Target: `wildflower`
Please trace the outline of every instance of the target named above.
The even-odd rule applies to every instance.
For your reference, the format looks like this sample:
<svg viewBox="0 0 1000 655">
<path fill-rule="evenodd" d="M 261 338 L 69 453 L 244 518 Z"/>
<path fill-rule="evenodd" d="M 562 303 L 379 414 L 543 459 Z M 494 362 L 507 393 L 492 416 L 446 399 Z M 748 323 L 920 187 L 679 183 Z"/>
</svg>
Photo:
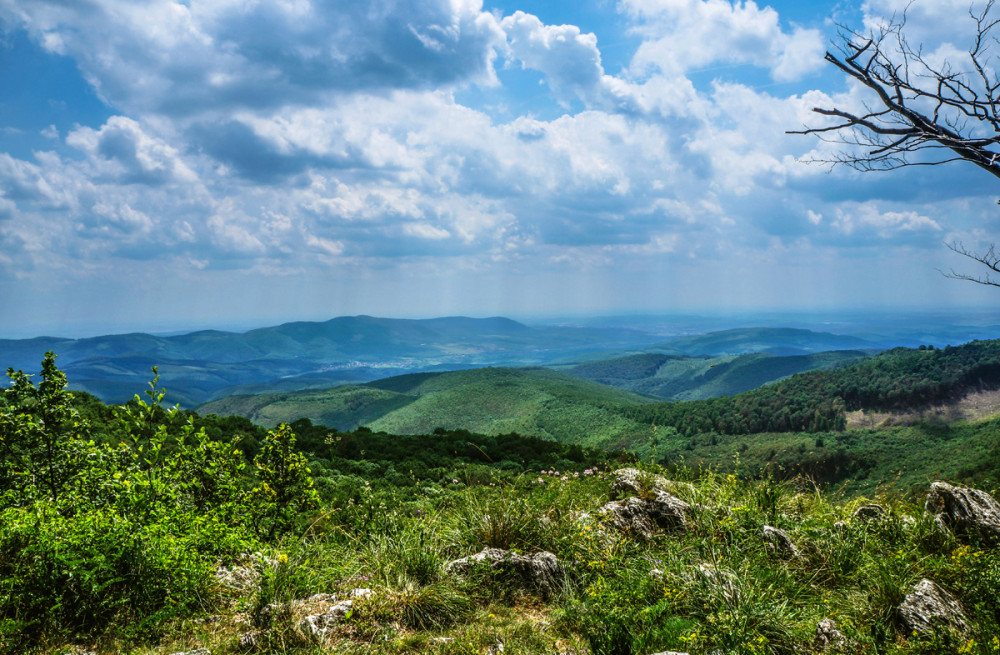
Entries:
<svg viewBox="0 0 1000 655">
<path fill-rule="evenodd" d="M 281 564 L 286 564 L 288 560 L 288 555 L 284 553 L 280 553 L 278 557 L 278 562 Z"/>
<path fill-rule="evenodd" d="M 544 482 L 543 478 L 539 477 L 537 480 L 538 483 L 542 483 Z"/>
<path fill-rule="evenodd" d="M 568 479 L 568 477 L 564 475 L 560 478 L 560 480 L 565 481 L 569 480 Z"/>
<path fill-rule="evenodd" d="M 574 478 L 579 478 L 579 472 L 574 472 L 573 475 Z"/>
</svg>

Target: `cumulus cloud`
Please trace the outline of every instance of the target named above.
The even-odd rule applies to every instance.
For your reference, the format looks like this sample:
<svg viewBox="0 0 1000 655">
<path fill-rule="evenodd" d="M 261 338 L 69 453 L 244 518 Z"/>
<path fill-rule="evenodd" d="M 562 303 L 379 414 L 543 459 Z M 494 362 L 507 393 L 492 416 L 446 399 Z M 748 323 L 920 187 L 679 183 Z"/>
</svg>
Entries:
<svg viewBox="0 0 1000 655">
<path fill-rule="evenodd" d="M 504 18 L 501 24 L 508 38 L 510 55 L 521 62 L 521 66 L 542 72 L 555 93 L 564 100 L 575 99 L 587 100 L 593 98 L 604 74 L 600 53 L 597 46 L 597 37 L 593 34 L 583 34 L 578 27 L 571 25 L 545 25 L 535 16 L 518 10 L 512 15 Z"/>
<path fill-rule="evenodd" d="M 122 0 L 75 3 L 0 1 L 1 21 L 28 29 L 45 48 L 70 56 L 117 113 L 101 124 L 50 132 L 45 151 L 21 156 L 0 153 L 0 237 L 6 257 L 0 269 L 28 271 L 54 260 L 68 269 L 109 269 L 155 256 L 175 271 L 238 272 L 265 277 L 307 275 L 334 270 L 427 271 L 472 271 L 517 266 L 527 279 L 540 271 L 658 271 L 669 263 L 709 260 L 720 271 L 736 256 L 744 265 L 816 256 L 816 250 L 935 244 L 962 216 L 930 201 L 918 211 L 901 200 L 908 183 L 861 182 L 855 173 L 806 166 L 798 160 L 830 153 L 828 144 L 784 133 L 814 119 L 810 108 L 820 105 L 854 106 L 862 97 L 850 88 L 810 91 L 804 82 L 795 95 L 736 81 L 692 82 L 692 72 L 717 65 L 746 64 L 763 69 L 774 81 L 799 80 L 820 65 L 824 37 L 814 30 L 787 25 L 769 6 L 720 0 L 625 0 L 619 5 L 638 43 L 628 69 L 610 75 L 602 63 L 601 38 L 574 25 L 549 25 L 522 10 L 505 17 L 485 12 L 475 0 L 434 0 L 413 6 L 395 0 L 355 3 L 154 0 L 144 11 Z M 501 115 L 474 101 L 470 84 L 495 85 L 494 60 L 500 55 L 511 66 L 541 72 L 549 90 L 533 94 L 544 114 Z"/>
<path fill-rule="evenodd" d="M 157 185 L 171 182 L 192 183 L 197 180 L 196 174 L 182 161 L 177 150 L 158 138 L 146 134 L 135 120 L 122 116 L 113 116 L 98 130 L 86 127 L 79 127 L 68 134 L 66 138 L 67 144 L 86 153 L 100 175 L 110 176 L 126 184 L 133 183 L 151 185 Z"/>
<path fill-rule="evenodd" d="M 125 0 L 98 0 L 86 3 L 67 3 L 45 0 L 29 3 L 1 0 L 0 18 L 10 25 L 24 27 L 48 50 L 73 57 L 94 87 L 109 104 L 120 109 L 182 116 L 213 109 L 311 104 L 331 94 L 404 88 L 434 88 L 471 83 L 495 84 L 492 62 L 503 34 L 492 14 L 482 11 L 481 0 L 435 0 L 413 4 L 402 0 L 350 1 L 255 2 L 154 0 L 140 4 Z"/>
<path fill-rule="evenodd" d="M 775 81 L 791 81 L 818 69 L 823 65 L 824 39 L 819 30 L 794 27 L 789 33 L 781 27 L 778 13 L 770 7 L 761 8 L 752 0 L 732 3 L 727 0 L 623 0 L 622 6 L 638 22 L 635 31 L 645 39 L 633 58 L 633 67 L 639 74 L 658 70 L 672 75 L 719 63 L 749 64 L 768 69 Z"/>
</svg>

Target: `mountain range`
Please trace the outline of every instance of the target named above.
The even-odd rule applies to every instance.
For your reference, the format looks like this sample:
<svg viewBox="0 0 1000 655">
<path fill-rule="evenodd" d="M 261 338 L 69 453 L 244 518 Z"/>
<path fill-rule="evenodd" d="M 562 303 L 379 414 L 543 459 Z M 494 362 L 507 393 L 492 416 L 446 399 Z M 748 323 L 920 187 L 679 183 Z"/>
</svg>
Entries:
<svg viewBox="0 0 1000 655">
<path fill-rule="evenodd" d="M 874 352 L 894 344 L 813 331 L 776 328 L 745 328 L 677 338 L 623 327 L 531 326 L 506 318 L 450 317 L 418 320 L 352 316 L 321 322 L 294 322 L 240 333 L 210 330 L 167 336 L 138 333 L 76 339 L 53 337 L 0 341 L 0 365 L 34 372 L 46 351 L 54 350 L 74 389 L 87 391 L 107 402 L 124 402 L 146 387 L 156 365 L 169 402 L 189 407 L 229 395 L 295 391 L 361 383 L 401 374 L 467 369 L 488 366 L 514 367 L 552 365 L 564 369 L 577 364 L 650 353 L 703 357 L 745 353 L 799 355 L 838 348 Z M 745 381 L 765 382 L 813 366 L 811 362 L 790 360 L 772 374 L 742 376 Z M 743 390 L 747 385 L 717 384 L 715 390 L 695 393 L 692 397 Z M 635 391 L 665 397 L 662 384 L 654 382 Z M 725 370 L 740 368 L 748 362 L 732 365 L 727 360 Z M 711 368 L 713 363 L 693 362 L 690 366 Z M 582 372 L 577 376 L 594 379 Z"/>
</svg>

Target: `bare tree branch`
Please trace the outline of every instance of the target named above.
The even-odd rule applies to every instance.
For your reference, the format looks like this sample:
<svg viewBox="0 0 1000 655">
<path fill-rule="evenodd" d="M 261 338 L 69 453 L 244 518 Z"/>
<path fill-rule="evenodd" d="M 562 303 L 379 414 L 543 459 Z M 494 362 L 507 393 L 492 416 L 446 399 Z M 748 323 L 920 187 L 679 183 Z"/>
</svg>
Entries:
<svg viewBox="0 0 1000 655">
<path fill-rule="evenodd" d="M 1000 274 L 1000 255 L 996 253 L 995 245 L 991 244 L 985 253 L 978 253 L 967 250 L 960 241 L 944 245 L 949 249 L 982 265 L 994 272 Z M 1000 287 L 1000 282 L 987 274 L 979 276 L 971 276 L 966 274 L 956 273 L 953 269 L 948 273 L 944 273 L 947 278 L 970 281 L 980 284 Z"/>
<path fill-rule="evenodd" d="M 846 166 L 862 172 L 890 171 L 913 166 L 935 166 L 958 161 L 970 162 L 1000 179 L 1000 82 L 993 47 L 999 43 L 1000 17 L 994 15 L 995 0 L 988 0 L 981 11 L 968 11 L 976 32 L 966 60 L 934 63 L 923 54 L 922 46 L 913 47 L 905 36 L 906 12 L 865 35 L 841 25 L 837 53 L 828 51 L 824 59 L 872 93 L 861 111 L 832 107 L 815 107 L 812 111 L 821 116 L 838 119 L 835 123 L 787 131 L 791 134 L 813 135 L 822 141 L 846 147 L 829 158 L 810 161 L 835 166 Z M 944 244 L 954 252 L 988 268 L 988 273 L 976 276 L 951 271 L 944 276 L 999 288 L 1000 256 L 994 243 L 983 253 L 968 250 L 961 242 Z"/>
<path fill-rule="evenodd" d="M 848 76 L 870 90 L 877 100 L 877 108 L 860 113 L 837 108 L 816 107 L 812 110 L 819 115 L 843 119 L 835 124 L 788 131 L 792 134 L 837 135 L 836 139 L 824 138 L 850 147 L 831 159 L 814 161 L 836 165 L 845 165 L 862 171 L 891 170 L 916 165 L 936 165 L 958 160 L 969 161 L 1000 179 L 1000 80 L 989 60 L 995 32 L 1000 20 L 991 16 L 994 0 L 990 0 L 981 13 L 969 13 L 976 27 L 974 42 L 969 51 L 967 72 L 953 70 L 950 61 L 936 67 L 924 57 L 920 48 L 913 48 L 904 36 L 905 14 L 865 37 L 841 26 L 840 54 L 826 52 L 825 59 Z"/>
</svg>

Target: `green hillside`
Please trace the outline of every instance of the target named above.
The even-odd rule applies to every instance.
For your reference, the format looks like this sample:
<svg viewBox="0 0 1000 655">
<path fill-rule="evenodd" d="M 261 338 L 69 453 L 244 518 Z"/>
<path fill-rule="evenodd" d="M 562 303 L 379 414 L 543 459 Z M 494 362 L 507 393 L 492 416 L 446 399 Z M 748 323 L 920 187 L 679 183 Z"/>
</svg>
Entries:
<svg viewBox="0 0 1000 655">
<path fill-rule="evenodd" d="M 685 337 L 674 338 L 652 346 L 648 350 L 658 349 L 662 351 L 690 355 L 717 356 L 732 354 L 765 353 L 781 355 L 803 354 L 834 350 L 864 350 L 872 352 L 886 349 L 885 344 L 856 337 L 792 328 L 738 328 Z"/>
<path fill-rule="evenodd" d="M 349 429 L 360 425 L 394 434 L 427 434 L 436 428 L 459 429 L 490 435 L 514 432 L 570 443 L 594 446 L 616 447 L 646 439 L 652 434 L 652 426 L 641 424 L 625 416 L 625 409 L 654 402 L 648 398 L 546 369 L 485 368 L 451 372 L 398 376 L 360 386 L 340 387 L 329 390 L 233 397 L 210 402 L 198 408 L 201 413 L 244 415 L 259 424 L 268 426 L 302 417 L 339 429 Z"/>
<path fill-rule="evenodd" d="M 700 357 L 647 353 L 587 363 L 565 369 L 567 373 L 597 382 L 668 400 L 695 400 L 723 396 L 735 395 L 800 372 L 842 366 L 867 357 L 866 353 L 855 351 L 831 351 L 806 355 L 780 356 L 765 354 L 752 354 L 716 357 Z"/>
</svg>

